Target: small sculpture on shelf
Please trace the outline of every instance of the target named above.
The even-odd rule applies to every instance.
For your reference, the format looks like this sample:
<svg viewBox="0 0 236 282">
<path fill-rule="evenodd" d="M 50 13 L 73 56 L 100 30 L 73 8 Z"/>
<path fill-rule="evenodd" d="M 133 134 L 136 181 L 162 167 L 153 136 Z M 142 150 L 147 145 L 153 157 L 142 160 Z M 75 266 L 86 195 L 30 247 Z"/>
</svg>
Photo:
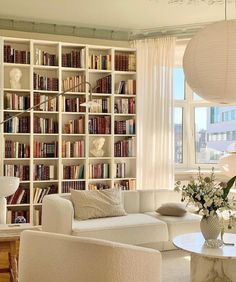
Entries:
<svg viewBox="0 0 236 282">
<path fill-rule="evenodd" d="M 22 76 L 22 71 L 18 68 L 15 68 L 11 69 L 11 70 L 9 74 L 10 78 L 10 84 L 12 89 L 21 89 L 21 85 L 20 80 Z"/>
<path fill-rule="evenodd" d="M 18 224 L 26 223 L 26 220 L 24 216 L 17 216 L 14 221 L 17 225 Z"/>
<path fill-rule="evenodd" d="M 105 142 L 105 138 L 103 137 L 98 137 L 100 138 L 95 138 L 92 142 L 93 147 L 91 148 L 90 152 L 93 156 L 98 157 L 103 157 L 104 153 L 103 147 Z"/>
</svg>

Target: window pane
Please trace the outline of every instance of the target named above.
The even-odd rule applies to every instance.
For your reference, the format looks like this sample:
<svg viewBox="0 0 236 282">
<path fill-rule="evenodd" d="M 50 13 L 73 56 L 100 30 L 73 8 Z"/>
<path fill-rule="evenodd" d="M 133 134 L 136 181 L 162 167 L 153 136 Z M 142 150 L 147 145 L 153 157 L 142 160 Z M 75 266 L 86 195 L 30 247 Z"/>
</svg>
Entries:
<svg viewBox="0 0 236 282">
<path fill-rule="evenodd" d="M 184 85 L 185 85 L 184 73 L 182 68 L 174 68 L 173 76 L 174 84 L 174 99 L 177 100 L 184 100 L 185 98 L 185 89 Z"/>
<path fill-rule="evenodd" d="M 174 113 L 174 118 L 175 136 L 175 162 L 176 164 L 181 163 L 183 163 L 183 109 L 179 107 L 176 107 Z"/>
<path fill-rule="evenodd" d="M 232 147 L 232 145 L 236 140 L 236 106 L 226 106 L 224 107 L 213 107 L 195 108 L 195 145 L 196 163 L 217 163 L 220 157 L 227 152 L 229 147 Z"/>
<path fill-rule="evenodd" d="M 197 101 L 204 100 L 194 92 L 193 93 L 193 100 L 195 101 Z"/>
</svg>

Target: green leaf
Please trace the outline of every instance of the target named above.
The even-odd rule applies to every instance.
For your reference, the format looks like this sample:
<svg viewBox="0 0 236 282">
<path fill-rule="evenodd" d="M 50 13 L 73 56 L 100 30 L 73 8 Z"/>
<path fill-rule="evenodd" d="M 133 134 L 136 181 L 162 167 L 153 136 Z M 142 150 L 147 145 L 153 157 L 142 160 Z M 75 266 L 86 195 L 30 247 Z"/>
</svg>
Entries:
<svg viewBox="0 0 236 282">
<path fill-rule="evenodd" d="M 226 199 L 226 197 L 227 197 L 230 190 L 236 180 L 236 176 L 232 177 L 227 183 L 227 185 L 225 189 L 224 188 L 223 198 Z"/>
</svg>

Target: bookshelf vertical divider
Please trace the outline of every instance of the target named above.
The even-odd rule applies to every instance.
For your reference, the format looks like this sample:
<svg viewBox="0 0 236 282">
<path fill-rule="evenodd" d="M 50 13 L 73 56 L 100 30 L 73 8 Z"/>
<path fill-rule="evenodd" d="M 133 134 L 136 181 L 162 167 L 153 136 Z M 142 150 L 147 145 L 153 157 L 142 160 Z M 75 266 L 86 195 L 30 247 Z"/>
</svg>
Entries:
<svg viewBox="0 0 236 282">
<path fill-rule="evenodd" d="M 6 37 L 0 37 L 0 91 L 1 95 L 0 106 L 1 120 L 20 112 L 62 92 L 83 81 L 90 82 L 94 91 L 91 98 L 101 105 L 97 108 L 85 109 L 79 106 L 83 102 L 89 100 L 89 88 L 87 84 L 63 95 L 52 101 L 25 113 L 16 120 L 7 123 L 0 128 L 1 163 L 0 174 L 21 177 L 20 186 L 14 195 L 8 197 L 7 214 L 8 223 L 14 223 L 17 216 L 24 216 L 27 222 L 37 225 L 41 225 L 42 202 L 44 195 L 51 193 L 68 193 L 70 188 L 75 189 L 101 189 L 117 187 L 124 189 L 135 189 L 136 171 L 135 111 L 136 87 L 136 49 L 60 42 Z M 14 67 L 22 72 L 21 87 L 14 89 L 10 82 L 9 73 Z M 97 138 L 105 139 L 101 156 L 92 150 Z"/>
</svg>

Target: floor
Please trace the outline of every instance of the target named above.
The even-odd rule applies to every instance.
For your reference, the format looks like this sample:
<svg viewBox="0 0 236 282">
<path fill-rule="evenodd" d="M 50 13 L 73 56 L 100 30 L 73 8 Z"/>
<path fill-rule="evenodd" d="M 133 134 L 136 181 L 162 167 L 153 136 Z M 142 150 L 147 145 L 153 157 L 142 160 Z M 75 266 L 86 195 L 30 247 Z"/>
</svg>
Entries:
<svg viewBox="0 0 236 282">
<path fill-rule="evenodd" d="M 162 282 L 190 282 L 190 257 L 188 253 L 180 250 L 174 250 L 170 251 L 162 252 Z"/>
</svg>

